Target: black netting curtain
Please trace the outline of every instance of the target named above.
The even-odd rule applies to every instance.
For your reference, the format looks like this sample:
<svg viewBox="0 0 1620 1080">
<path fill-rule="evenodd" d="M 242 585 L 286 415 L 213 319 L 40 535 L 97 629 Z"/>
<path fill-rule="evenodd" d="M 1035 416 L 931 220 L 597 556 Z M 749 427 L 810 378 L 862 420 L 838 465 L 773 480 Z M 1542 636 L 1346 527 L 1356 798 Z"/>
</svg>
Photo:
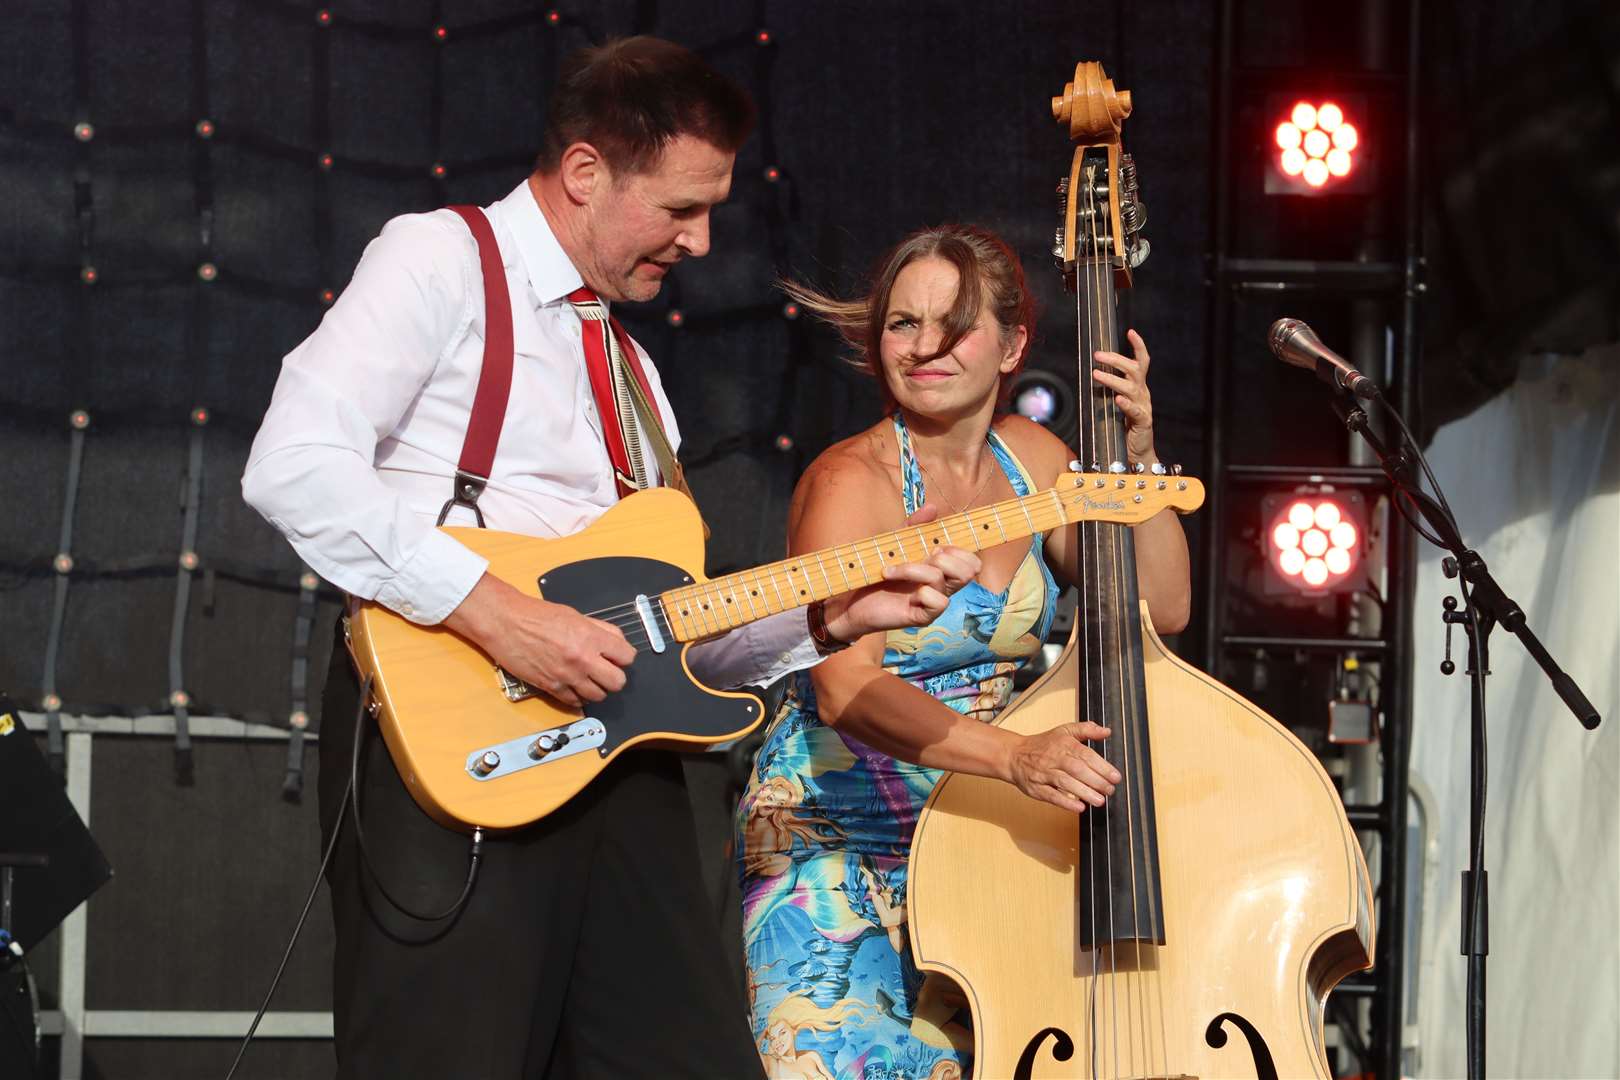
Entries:
<svg viewBox="0 0 1620 1080">
<path fill-rule="evenodd" d="M 906 3 L 719 3 L 336 0 L 328 6 L 284 0 L 37 0 L 9 5 L 0 30 L 0 202 L 5 210 L 0 302 L 5 380 L 0 385 L 0 684 L 27 707 L 69 714 L 173 714 L 185 769 L 188 717 L 219 713 L 296 726 L 309 722 L 339 600 L 240 499 L 238 479 L 282 356 L 314 327 L 371 237 L 394 214 L 500 198 L 527 174 L 558 60 L 571 49 L 616 33 L 655 32 L 698 49 L 756 96 L 762 124 L 738 158 L 731 201 L 715 213 L 713 256 L 682 268 L 658 300 L 626 318 L 658 362 L 682 420 L 691 480 L 716 529 L 711 572 L 778 557 L 792 482 L 814 453 L 878 417 L 876 393 L 842 362 L 830 335 L 786 307 L 771 280 L 785 272 L 837 289 L 854 289 L 875 257 L 912 228 L 947 220 L 974 220 L 1001 231 L 1022 253 L 1045 310 L 1032 365 L 1073 372 L 1073 311 L 1049 266 L 1054 180 L 1066 170 L 1070 148 L 1047 107 L 1080 59 L 1101 59 L 1137 104 L 1126 130 L 1153 213 L 1154 260 L 1139 272 L 1126 316 L 1153 344 L 1161 443 L 1180 461 L 1201 457 L 1201 333 L 1210 12 L 1202 5 Z"/>
</svg>

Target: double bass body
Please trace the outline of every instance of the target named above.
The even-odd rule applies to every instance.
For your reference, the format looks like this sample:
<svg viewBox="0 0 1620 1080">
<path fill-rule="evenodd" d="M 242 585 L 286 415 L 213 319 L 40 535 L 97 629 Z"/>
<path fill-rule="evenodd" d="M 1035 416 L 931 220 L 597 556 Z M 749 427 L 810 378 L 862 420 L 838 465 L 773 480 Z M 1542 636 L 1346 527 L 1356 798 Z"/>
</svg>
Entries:
<svg viewBox="0 0 1620 1080">
<path fill-rule="evenodd" d="M 1307 749 L 1274 719 L 1167 651 L 1143 614 L 1144 668 L 1153 736 L 1152 765 L 1165 944 L 1126 941 L 1088 950 L 1081 941 L 1077 902 L 1085 855 L 1076 817 L 993 780 L 953 773 L 939 784 L 920 818 L 911 856 L 909 910 L 912 944 L 919 968 L 946 974 L 963 988 L 972 1010 L 977 1078 L 1328 1077 L 1321 1007 L 1329 989 L 1348 973 L 1370 966 L 1373 946 L 1372 895 L 1363 856 L 1329 778 Z M 1043 731 L 1075 716 L 1080 666 L 1072 638 L 1060 661 L 999 721 L 1021 734 Z"/>
</svg>

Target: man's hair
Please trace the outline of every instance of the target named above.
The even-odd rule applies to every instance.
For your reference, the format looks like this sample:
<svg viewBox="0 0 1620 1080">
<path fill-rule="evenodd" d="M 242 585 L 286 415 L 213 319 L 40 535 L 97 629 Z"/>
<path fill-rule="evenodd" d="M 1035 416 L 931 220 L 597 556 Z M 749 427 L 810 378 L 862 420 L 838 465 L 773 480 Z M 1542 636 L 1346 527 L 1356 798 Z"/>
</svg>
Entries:
<svg viewBox="0 0 1620 1080">
<path fill-rule="evenodd" d="M 602 154 L 612 172 L 625 175 L 653 170 L 668 144 L 680 135 L 691 135 L 727 152 L 735 153 L 751 132 L 755 121 L 755 106 L 735 82 L 711 68 L 699 55 L 681 46 L 651 36 L 614 39 L 573 53 L 564 62 L 548 107 L 545 133 L 534 171 L 547 175 L 557 172 L 566 147 L 578 142 L 590 143 Z"/>
</svg>

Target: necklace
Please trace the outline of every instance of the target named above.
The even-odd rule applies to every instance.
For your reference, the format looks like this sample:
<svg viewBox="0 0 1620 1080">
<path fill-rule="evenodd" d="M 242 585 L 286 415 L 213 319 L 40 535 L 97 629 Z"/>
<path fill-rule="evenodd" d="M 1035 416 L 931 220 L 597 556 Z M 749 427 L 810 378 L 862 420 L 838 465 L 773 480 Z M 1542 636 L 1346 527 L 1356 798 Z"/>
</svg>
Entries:
<svg viewBox="0 0 1620 1080">
<path fill-rule="evenodd" d="M 920 456 L 913 451 L 913 455 L 927 480 L 934 488 L 956 515 L 964 512 L 963 508 L 950 499 L 943 486 L 933 477 Z M 983 491 L 996 470 L 988 470 L 979 486 L 966 501 L 967 506 L 971 507 Z M 988 444 L 981 444 L 981 461 L 983 456 L 983 451 Z"/>
</svg>

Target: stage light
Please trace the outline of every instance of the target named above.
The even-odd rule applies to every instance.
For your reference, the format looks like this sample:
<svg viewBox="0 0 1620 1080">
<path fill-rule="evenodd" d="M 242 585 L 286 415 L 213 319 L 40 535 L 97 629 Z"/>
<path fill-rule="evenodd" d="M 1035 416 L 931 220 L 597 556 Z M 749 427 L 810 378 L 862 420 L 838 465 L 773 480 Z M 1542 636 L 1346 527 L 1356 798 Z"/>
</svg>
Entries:
<svg viewBox="0 0 1620 1080">
<path fill-rule="evenodd" d="M 1317 100 L 1272 94 L 1268 104 L 1272 117 L 1270 163 L 1266 171 L 1265 189 L 1268 194 L 1300 194 L 1311 195 L 1335 192 L 1362 192 L 1371 189 L 1356 151 L 1360 144 L 1359 132 L 1349 115 L 1361 116 L 1367 111 L 1362 95 L 1348 95 L 1342 100 Z"/>
<path fill-rule="evenodd" d="M 1074 422 L 1074 395 L 1067 383 L 1052 373 L 1037 369 L 1028 369 L 1015 376 L 1008 397 L 1012 411 L 1051 430 L 1064 431 Z"/>
<path fill-rule="evenodd" d="M 1265 578 L 1267 594 L 1323 594 L 1354 591 L 1365 586 L 1366 570 L 1361 557 L 1365 515 L 1363 498 L 1358 491 L 1338 491 L 1328 485 L 1267 494 L 1261 499 L 1262 535 L 1269 571 Z"/>
</svg>

